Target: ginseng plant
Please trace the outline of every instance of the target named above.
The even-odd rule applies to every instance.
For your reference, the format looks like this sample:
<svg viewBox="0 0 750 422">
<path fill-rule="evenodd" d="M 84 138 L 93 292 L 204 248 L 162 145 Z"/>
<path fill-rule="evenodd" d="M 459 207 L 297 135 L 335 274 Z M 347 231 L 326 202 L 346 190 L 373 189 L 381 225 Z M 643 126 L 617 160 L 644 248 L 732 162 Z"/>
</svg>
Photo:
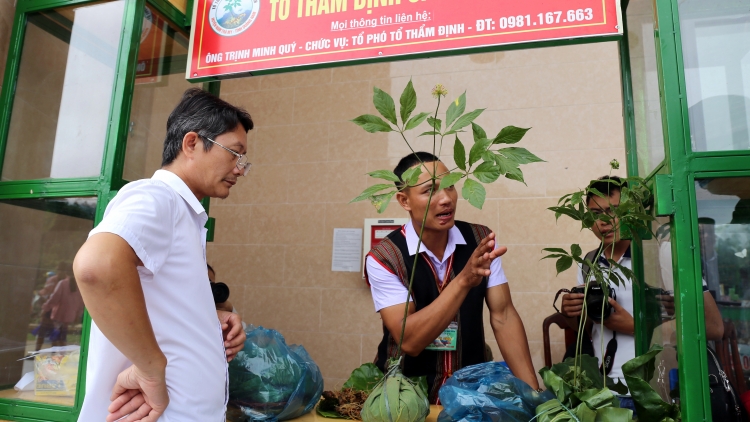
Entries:
<svg viewBox="0 0 750 422">
<path fill-rule="evenodd" d="M 385 181 L 369 187 L 350 202 L 369 200 L 380 214 L 386 209 L 394 195 L 401 190 L 415 186 L 424 168 L 430 173 L 430 179 L 424 182 L 432 185 L 419 234 L 418 251 L 421 246 L 425 222 L 433 195 L 440 190 L 453 186 L 465 178 L 461 193 L 463 198 L 476 208 L 481 209 L 486 199 L 486 191 L 483 185 L 497 181 L 502 176 L 525 184 L 520 165 L 544 161 L 524 148 L 512 146 L 520 141 L 529 129 L 506 125 L 495 137 L 488 137 L 484 129 L 475 122 L 485 109 L 477 109 L 466 113 L 466 92 L 449 104 L 443 121 L 440 113 L 441 99 L 447 95 L 446 88 L 438 83 L 432 91 L 432 96 L 438 101 L 433 112 L 422 112 L 412 115 L 417 106 L 417 96 L 410 79 L 401 95 L 398 115 L 393 98 L 387 93 L 378 88 L 374 87 L 373 104 L 382 117 L 368 114 L 359 116 L 351 121 L 370 133 L 385 132 L 398 132 L 411 151 L 415 152 L 405 133 L 415 129 L 426 121 L 430 129 L 417 137 L 432 136 L 432 154 L 440 158 L 444 139 L 450 136 L 454 137 L 453 156 L 456 166 L 444 174 L 437 174 L 437 163 L 419 165 L 408 170 L 399 178 L 390 170 L 377 170 L 367 174 L 371 177 Z M 415 254 L 409 281 L 408 291 L 398 348 L 399 358 L 390 365 L 398 367 L 403 353 L 401 349 L 414 276 L 420 254 Z M 467 157 L 466 148 L 459 135 L 473 138 Z M 394 183 L 404 183 L 399 189 Z"/>
<path fill-rule="evenodd" d="M 556 220 L 564 215 L 581 223 L 581 229 L 593 231 L 597 221 L 612 224 L 612 230 L 621 239 L 631 239 L 638 241 L 652 233 L 651 222 L 654 218 L 648 209 L 652 202 L 652 195 L 646 184 L 645 180 L 639 177 L 594 180 L 584 189 L 561 196 L 557 205 L 547 208 L 555 213 Z M 582 383 L 580 378 L 582 334 L 588 312 L 588 304 L 587 299 L 592 283 L 601 286 L 604 295 L 603 302 L 607 304 L 612 284 L 619 286 L 627 280 L 635 285 L 636 281 L 634 273 L 611 258 L 607 258 L 608 266 L 603 268 L 583 254 L 579 244 L 571 244 L 569 252 L 562 248 L 543 248 L 548 254 L 541 259 L 556 259 L 556 269 L 558 275 L 572 267 L 575 262 L 577 271 L 584 266 L 588 267 L 584 288 L 583 312 L 579 321 L 574 368 L 573 388 L 579 391 L 586 388 L 586 383 Z M 614 207 L 610 201 L 612 192 L 601 192 L 592 186 L 596 182 L 607 182 L 612 186 L 616 186 L 620 193 L 620 203 Z M 586 198 L 593 194 L 593 199 L 605 206 L 610 211 L 590 210 Z M 604 251 L 605 246 L 601 242 L 593 260 L 597 261 Z M 613 159 L 610 163 L 610 172 L 619 168 L 619 162 Z M 599 322 L 603 320 L 605 306 L 602 306 Z M 609 245 L 613 253 L 616 241 Z M 622 387 L 611 384 L 610 388 L 614 387 L 620 391 Z M 603 336 L 600 350 L 604 351 Z M 604 376 L 602 382 L 607 383 Z M 621 274 L 614 270 L 620 270 Z"/>
</svg>

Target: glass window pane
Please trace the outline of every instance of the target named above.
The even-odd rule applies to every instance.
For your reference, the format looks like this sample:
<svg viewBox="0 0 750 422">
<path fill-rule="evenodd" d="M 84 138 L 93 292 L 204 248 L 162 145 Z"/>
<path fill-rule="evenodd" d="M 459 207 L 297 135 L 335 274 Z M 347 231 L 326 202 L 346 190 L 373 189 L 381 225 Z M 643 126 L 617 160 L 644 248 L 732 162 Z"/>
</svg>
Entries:
<svg viewBox="0 0 750 422">
<path fill-rule="evenodd" d="M 118 48 L 122 24 L 124 0 L 56 9 L 28 15 L 18 77 L 16 86 L 5 157 L 2 172 L 2 181 L 32 179 L 99 176 L 100 172 L 107 129 Z"/>
<path fill-rule="evenodd" d="M 679 10 L 692 142 L 693 150 L 699 151 L 743 150 L 750 149 L 750 27 L 750 0 L 687 0 L 679 2 Z"/>
<path fill-rule="evenodd" d="M 633 91 L 633 101 L 638 164 L 638 174 L 643 177 L 648 176 L 665 158 L 660 103 L 654 33 L 654 21 L 653 0 L 634 0 L 628 3 L 627 12 L 628 39 Z"/>
<path fill-rule="evenodd" d="M 134 180 L 151 177 L 155 170 L 161 167 L 161 159 L 164 139 L 166 135 L 166 120 L 184 91 L 192 86 L 185 78 L 185 73 L 187 58 L 188 39 L 186 34 L 168 23 L 167 19 L 151 8 L 145 6 L 143 29 L 138 57 L 137 76 L 132 105 L 131 116 L 123 175 L 124 180 Z"/>
<path fill-rule="evenodd" d="M 724 340 L 715 344 L 718 359 L 736 390 L 741 391 L 747 388 L 750 371 L 750 177 L 702 179 L 696 181 L 698 220 L 701 233 L 701 249 L 703 273 L 710 293 L 714 297 L 724 323 Z M 739 364 L 735 366 L 730 358 L 726 360 L 725 356 L 733 357 L 737 355 Z M 731 340 L 732 330 L 736 336 L 736 347 Z"/>
<path fill-rule="evenodd" d="M 0 397 L 66 405 L 74 405 L 83 308 L 83 303 L 71 270 L 73 258 L 92 228 L 97 198 L 64 198 L 60 199 L 32 199 L 0 201 L 0 302 Z M 25 377 L 31 377 L 21 391 L 15 391 L 14 386 Z M 54 346 L 67 346 L 65 352 L 55 354 L 48 350 Z M 43 351 L 36 357 L 30 357 L 34 351 Z"/>
<path fill-rule="evenodd" d="M 644 286 L 641 307 L 641 323 L 643 328 L 641 332 L 648 336 L 649 347 L 655 344 L 661 345 L 664 349 L 656 358 L 655 365 L 657 369 L 650 383 L 666 402 L 676 401 L 679 391 L 676 381 L 677 367 L 677 346 L 673 299 L 674 284 L 670 236 L 670 224 L 667 218 L 659 218 L 654 224 L 656 238 L 643 241 L 644 277 Z"/>
</svg>

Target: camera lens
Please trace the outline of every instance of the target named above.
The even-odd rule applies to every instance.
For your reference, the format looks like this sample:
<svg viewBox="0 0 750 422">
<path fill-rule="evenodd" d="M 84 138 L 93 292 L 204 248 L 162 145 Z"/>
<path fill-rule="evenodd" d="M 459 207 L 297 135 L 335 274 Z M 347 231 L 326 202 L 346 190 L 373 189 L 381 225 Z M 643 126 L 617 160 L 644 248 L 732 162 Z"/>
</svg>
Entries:
<svg viewBox="0 0 750 422">
<path fill-rule="evenodd" d="M 224 283 L 215 283 L 211 282 L 211 289 L 213 297 L 215 303 L 222 303 L 227 301 L 230 293 L 228 286 Z"/>
</svg>

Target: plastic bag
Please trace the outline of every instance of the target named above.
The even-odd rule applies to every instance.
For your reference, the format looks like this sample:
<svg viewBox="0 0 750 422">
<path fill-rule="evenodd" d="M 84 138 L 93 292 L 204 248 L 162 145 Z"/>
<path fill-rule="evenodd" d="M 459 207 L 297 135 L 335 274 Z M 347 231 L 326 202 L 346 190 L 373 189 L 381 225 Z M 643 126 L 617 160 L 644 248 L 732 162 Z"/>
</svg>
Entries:
<svg viewBox="0 0 750 422">
<path fill-rule="evenodd" d="M 243 350 L 229 363 L 229 400 L 226 419 L 230 422 L 261 421 L 281 421 L 295 418 L 311 411 L 320 398 L 323 390 L 324 382 L 319 368 L 302 346 L 293 345 L 288 346 L 281 334 L 274 330 L 250 325 L 245 332 L 247 337 Z"/>
<path fill-rule="evenodd" d="M 526 422 L 534 418 L 536 407 L 555 397 L 549 392 L 537 393 L 529 385 L 512 375 L 509 369 L 502 362 L 488 362 L 466 367 L 454 373 L 439 390 L 440 403 L 445 407 L 438 416 L 438 422 L 504 422 L 508 421 L 517 422 Z"/>
</svg>

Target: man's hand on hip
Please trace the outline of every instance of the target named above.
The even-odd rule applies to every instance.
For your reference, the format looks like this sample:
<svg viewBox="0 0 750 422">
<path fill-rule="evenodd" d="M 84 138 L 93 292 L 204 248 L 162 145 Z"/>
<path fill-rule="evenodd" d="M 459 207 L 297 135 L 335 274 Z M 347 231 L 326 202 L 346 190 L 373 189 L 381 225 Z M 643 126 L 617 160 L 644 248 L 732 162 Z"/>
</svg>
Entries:
<svg viewBox="0 0 750 422">
<path fill-rule="evenodd" d="M 169 400 L 165 377 L 165 369 L 157 370 L 155 374 L 147 374 L 132 365 L 119 374 L 111 396 L 111 403 L 108 409 L 110 413 L 106 420 L 108 422 L 115 422 L 128 415 L 122 422 L 156 422 L 168 406 Z"/>
<path fill-rule="evenodd" d="M 243 349 L 246 338 L 246 335 L 243 329 L 240 316 L 236 313 L 218 310 L 217 314 L 220 322 L 224 340 L 224 346 L 226 350 L 227 361 L 229 362 L 235 357 L 237 353 Z"/>
</svg>

